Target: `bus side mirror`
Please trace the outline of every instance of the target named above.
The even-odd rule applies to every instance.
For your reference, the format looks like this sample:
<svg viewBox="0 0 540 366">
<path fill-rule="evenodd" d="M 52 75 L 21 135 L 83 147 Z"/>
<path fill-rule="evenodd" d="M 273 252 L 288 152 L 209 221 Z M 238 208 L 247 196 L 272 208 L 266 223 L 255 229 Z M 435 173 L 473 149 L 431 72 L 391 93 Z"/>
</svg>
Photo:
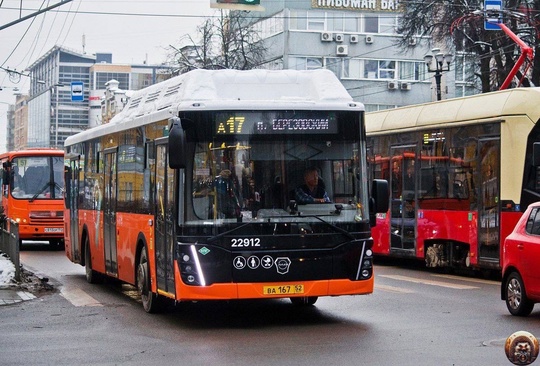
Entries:
<svg viewBox="0 0 540 366">
<path fill-rule="evenodd" d="M 373 227 L 376 225 L 376 213 L 386 213 L 389 208 L 389 190 L 388 181 L 378 179 L 374 179 L 372 183 L 371 196 L 369 199 L 369 208 L 370 226 Z"/>
<path fill-rule="evenodd" d="M 169 120 L 169 146 L 168 150 L 169 158 L 169 167 L 175 169 L 185 169 L 187 164 L 186 161 L 185 146 L 186 148 L 186 134 L 181 124 L 181 121 L 179 117 L 170 117 Z"/>
<path fill-rule="evenodd" d="M 540 166 L 540 142 L 536 142 L 534 143 L 533 144 L 532 165 L 535 167 L 536 167 Z"/>
<path fill-rule="evenodd" d="M 9 185 L 9 176 L 11 164 L 8 162 L 3 162 L 2 165 L 2 185 Z"/>
<path fill-rule="evenodd" d="M 9 185 L 9 171 L 4 168 L 2 171 L 2 185 Z"/>
</svg>

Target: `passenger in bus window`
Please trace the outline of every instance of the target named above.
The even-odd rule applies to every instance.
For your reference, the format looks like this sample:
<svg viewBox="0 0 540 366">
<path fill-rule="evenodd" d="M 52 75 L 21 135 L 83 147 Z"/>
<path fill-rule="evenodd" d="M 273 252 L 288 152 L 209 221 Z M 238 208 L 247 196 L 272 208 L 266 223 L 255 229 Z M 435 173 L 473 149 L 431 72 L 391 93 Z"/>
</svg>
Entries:
<svg viewBox="0 0 540 366">
<path fill-rule="evenodd" d="M 232 172 L 228 169 L 223 169 L 215 179 L 215 187 L 217 194 L 217 207 L 220 214 L 227 218 L 239 217 L 240 213 L 240 203 L 238 185 L 237 179 L 232 176 Z"/>
<path fill-rule="evenodd" d="M 12 194 L 16 197 L 24 195 L 26 188 L 25 182 L 23 178 L 19 173 L 19 169 L 18 166 L 14 166 L 13 169 L 13 187 Z"/>
<path fill-rule="evenodd" d="M 304 184 L 298 187 L 295 191 L 295 196 L 297 203 L 303 204 L 314 203 L 320 203 L 331 202 L 325 189 L 320 182 L 319 176 L 317 168 L 313 167 L 308 169 L 304 173 Z"/>
</svg>

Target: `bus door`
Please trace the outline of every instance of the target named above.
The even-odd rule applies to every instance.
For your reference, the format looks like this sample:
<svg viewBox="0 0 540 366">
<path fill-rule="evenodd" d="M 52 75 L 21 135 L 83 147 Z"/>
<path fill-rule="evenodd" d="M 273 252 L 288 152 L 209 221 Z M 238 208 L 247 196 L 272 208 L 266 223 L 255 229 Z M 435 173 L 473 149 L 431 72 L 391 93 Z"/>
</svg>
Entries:
<svg viewBox="0 0 540 366">
<path fill-rule="evenodd" d="M 391 251 L 397 252 L 404 251 L 410 252 L 411 256 L 415 254 L 416 210 L 417 205 L 415 201 L 416 197 L 415 158 L 416 145 L 391 147 L 391 162 L 392 172 L 390 186 L 392 187 L 391 200 L 391 212 L 390 235 Z"/>
<path fill-rule="evenodd" d="M 157 284 L 158 290 L 171 294 L 175 294 L 174 275 L 174 250 L 176 242 L 175 233 L 175 225 L 174 214 L 175 210 L 174 187 L 175 182 L 174 175 L 175 171 L 169 167 L 168 161 L 167 144 L 156 144 L 156 164 L 155 195 L 156 210 L 155 219 L 155 256 Z"/>
<path fill-rule="evenodd" d="M 117 164 L 116 166 L 117 153 L 116 149 L 105 151 L 104 160 L 104 170 L 105 178 L 104 180 L 105 190 L 103 202 L 104 224 L 104 239 L 105 261 L 105 268 L 108 275 L 117 276 L 117 246 L 116 223 L 117 186 Z"/>
<path fill-rule="evenodd" d="M 80 262 L 81 258 L 81 254 L 79 248 L 79 233 L 78 220 L 79 184 L 80 170 L 79 172 L 80 163 L 78 155 L 76 158 L 70 160 L 69 165 L 70 179 L 66 181 L 69 182 L 69 186 L 65 187 L 68 191 L 69 223 L 69 237 L 71 248 L 72 257 L 71 260 L 75 262 Z"/>
<path fill-rule="evenodd" d="M 491 263 L 495 265 L 499 265 L 499 251 L 500 247 L 499 243 L 500 235 L 500 206 L 499 193 L 500 139 L 483 139 L 479 141 L 479 176 L 480 188 L 478 214 L 478 247 L 479 261 Z"/>
</svg>

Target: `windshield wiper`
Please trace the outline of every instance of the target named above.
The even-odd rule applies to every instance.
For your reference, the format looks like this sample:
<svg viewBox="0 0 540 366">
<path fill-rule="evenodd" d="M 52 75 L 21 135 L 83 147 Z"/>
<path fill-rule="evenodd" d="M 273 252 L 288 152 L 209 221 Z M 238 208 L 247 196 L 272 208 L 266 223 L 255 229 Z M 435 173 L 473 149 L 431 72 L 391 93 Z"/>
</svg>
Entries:
<svg viewBox="0 0 540 366">
<path fill-rule="evenodd" d="M 50 187 L 50 191 L 53 192 L 54 188 L 58 188 L 61 192 L 62 188 L 58 183 L 51 181 L 47 183 L 37 192 L 37 193 L 33 195 L 31 199 L 29 199 L 29 202 L 33 202 L 39 195 L 45 191 L 47 187 Z"/>
</svg>

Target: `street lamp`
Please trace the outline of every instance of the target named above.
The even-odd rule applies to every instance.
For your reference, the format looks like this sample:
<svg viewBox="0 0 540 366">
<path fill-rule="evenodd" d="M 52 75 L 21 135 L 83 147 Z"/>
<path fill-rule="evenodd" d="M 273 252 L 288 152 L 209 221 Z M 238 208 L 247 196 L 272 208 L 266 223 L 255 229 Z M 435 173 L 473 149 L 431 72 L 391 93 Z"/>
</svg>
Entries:
<svg viewBox="0 0 540 366">
<path fill-rule="evenodd" d="M 432 55 L 428 54 L 424 56 L 424 60 L 426 64 L 429 73 L 430 72 L 435 73 L 436 89 L 437 100 L 439 101 L 442 99 L 441 92 L 441 83 L 442 71 L 450 71 L 450 63 L 452 62 L 453 56 L 452 54 L 443 54 L 439 48 L 432 48 Z M 434 57 L 435 59 L 435 67 L 432 69 Z"/>
</svg>

